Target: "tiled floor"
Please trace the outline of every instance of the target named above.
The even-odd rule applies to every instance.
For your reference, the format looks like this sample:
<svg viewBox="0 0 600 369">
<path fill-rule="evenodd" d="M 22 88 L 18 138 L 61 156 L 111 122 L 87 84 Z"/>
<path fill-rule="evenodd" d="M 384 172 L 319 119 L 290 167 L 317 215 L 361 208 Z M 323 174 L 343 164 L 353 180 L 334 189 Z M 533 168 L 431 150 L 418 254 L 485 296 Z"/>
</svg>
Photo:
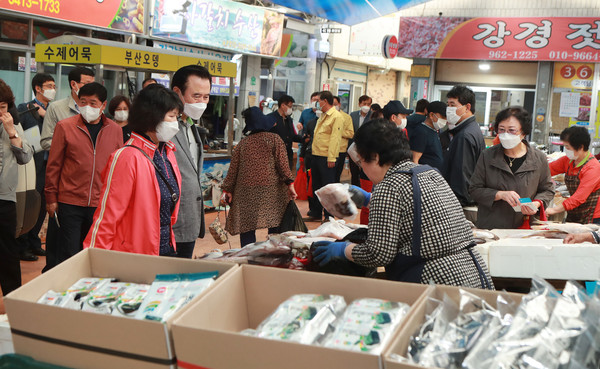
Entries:
<svg viewBox="0 0 600 369">
<path fill-rule="evenodd" d="M 30 262 L 22 261 L 21 264 L 23 283 L 27 283 L 41 274 L 41 270 L 45 265 L 45 257 L 40 257 L 38 261 L 34 262 Z M 228 244 L 218 245 L 207 231 L 206 238 L 197 240 L 197 245 L 202 253 L 205 253 L 217 248 L 222 249 L 230 248 Z M 302 215 L 304 216 L 308 210 L 308 202 L 306 201 L 297 200 L 296 202 Z M 231 248 L 239 248 L 240 246 L 239 236 L 230 236 Z M 206 213 L 206 224 L 210 224 L 217 216 L 217 212 L 211 211 Z M 267 229 L 257 230 L 257 240 L 262 240 L 266 239 L 267 233 Z M 306 222 L 308 229 L 315 229 L 321 224 L 317 222 Z M 0 314 L 5 314 L 3 299 L 0 293 Z M 221 211 L 220 218 L 221 221 L 224 225 L 225 219 L 225 215 Z M 354 220 L 358 223 L 358 217 Z"/>
</svg>

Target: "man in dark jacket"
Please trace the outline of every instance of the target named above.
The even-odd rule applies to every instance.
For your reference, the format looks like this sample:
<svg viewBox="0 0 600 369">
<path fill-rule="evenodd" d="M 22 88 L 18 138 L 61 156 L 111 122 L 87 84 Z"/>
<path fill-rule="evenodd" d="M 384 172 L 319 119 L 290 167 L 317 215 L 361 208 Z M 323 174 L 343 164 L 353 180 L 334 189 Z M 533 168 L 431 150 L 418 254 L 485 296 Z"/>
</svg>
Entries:
<svg viewBox="0 0 600 369">
<path fill-rule="evenodd" d="M 459 85 L 452 88 L 447 94 L 447 110 L 446 115 L 451 141 L 444 159 L 442 174 L 457 197 L 463 207 L 475 205 L 468 191 L 471 177 L 473 173 L 480 154 L 485 148 L 485 142 L 480 127 L 475 118 L 475 95 L 471 89 Z"/>
<path fill-rule="evenodd" d="M 292 108 L 295 101 L 290 95 L 282 95 L 278 100 L 278 110 L 271 113 L 268 115 L 276 119 L 277 124 L 269 131 L 278 134 L 284 142 L 286 147 L 290 169 L 295 174 L 295 168 L 293 160 L 293 153 L 292 146 L 293 142 L 302 142 L 302 137 L 295 132 L 293 125 L 293 121 L 291 117 L 293 110 Z"/>
<path fill-rule="evenodd" d="M 367 95 L 363 95 L 359 97 L 359 110 L 349 113 L 352 119 L 353 127 L 354 132 L 357 132 L 360 126 L 371 119 L 371 112 L 372 98 Z M 360 169 L 356 163 L 352 160 L 349 161 L 351 176 L 351 184 L 360 187 Z M 349 145 L 352 145 L 352 140 L 350 140 Z"/>
<path fill-rule="evenodd" d="M 407 117 L 407 125 L 406 129 L 409 140 L 412 140 L 412 136 L 415 129 L 425 122 L 427 113 L 427 109 L 429 104 L 428 100 L 422 99 L 417 101 L 415 108 L 415 112 Z"/>
<path fill-rule="evenodd" d="M 20 114 L 19 118 L 24 131 L 38 131 L 35 136 L 39 137 L 42 130 L 44 117 L 49 104 L 56 97 L 56 87 L 54 78 L 50 74 L 37 73 L 32 80 L 32 89 L 35 93 L 35 97 L 32 101 L 18 105 L 17 109 Z M 41 246 L 41 241 L 39 237 L 39 233 L 45 219 L 46 213 L 45 206 L 41 206 L 37 222 L 29 232 L 19 237 L 17 241 L 20 249 L 20 259 L 26 261 L 34 261 L 38 260 L 38 256 L 45 256 L 46 252 Z M 39 141 L 36 143 L 30 142 L 36 152 L 34 156 L 36 171 L 36 189 L 41 196 L 41 204 L 45 204 L 44 188 L 45 182 L 46 160 L 46 152 L 42 150 Z"/>
</svg>

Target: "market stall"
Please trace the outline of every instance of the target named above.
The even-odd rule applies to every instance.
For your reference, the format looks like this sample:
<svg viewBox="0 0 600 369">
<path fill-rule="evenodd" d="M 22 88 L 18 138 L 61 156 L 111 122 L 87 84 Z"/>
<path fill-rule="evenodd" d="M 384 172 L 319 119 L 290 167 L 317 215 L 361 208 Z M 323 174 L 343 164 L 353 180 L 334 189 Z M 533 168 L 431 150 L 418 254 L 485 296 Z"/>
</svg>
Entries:
<svg viewBox="0 0 600 369">
<path fill-rule="evenodd" d="M 50 39 L 36 44 L 36 62 L 41 63 L 57 63 L 60 75 L 60 68 L 61 64 L 86 65 L 94 65 L 96 73 L 96 80 L 102 82 L 104 70 L 110 67 L 124 68 L 126 70 L 172 73 L 184 66 L 193 64 L 205 66 L 213 77 L 229 77 L 229 101 L 234 101 L 235 95 L 235 85 L 234 81 L 237 71 L 237 64 L 220 59 L 207 57 L 199 57 L 193 54 L 170 50 L 165 50 L 134 44 L 127 44 L 111 41 L 71 35 L 66 35 Z M 228 104 L 228 122 L 233 121 L 233 110 L 234 104 Z M 233 130 L 230 130 L 229 142 L 233 142 Z M 231 155 L 231 144 L 228 149 L 228 154 Z"/>
</svg>

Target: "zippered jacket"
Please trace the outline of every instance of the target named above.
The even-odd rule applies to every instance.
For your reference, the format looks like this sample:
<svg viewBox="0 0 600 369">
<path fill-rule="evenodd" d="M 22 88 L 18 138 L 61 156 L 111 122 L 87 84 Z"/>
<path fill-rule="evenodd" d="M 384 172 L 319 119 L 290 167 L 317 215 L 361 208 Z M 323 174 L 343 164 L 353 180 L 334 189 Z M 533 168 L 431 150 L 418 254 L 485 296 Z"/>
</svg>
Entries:
<svg viewBox="0 0 600 369">
<path fill-rule="evenodd" d="M 142 152 L 132 147 L 123 147 L 112 154 L 103 174 L 103 187 L 100 203 L 96 210 L 91 228 L 83 244 L 83 248 L 99 248 L 140 254 L 159 255 L 160 249 L 160 209 L 161 195 L 156 172 L 152 162 L 146 158 Z M 150 158 L 154 158 L 154 153 L 157 147 L 154 143 L 138 134 L 134 131 L 126 144 L 141 148 Z M 182 185 L 182 179 L 174 152 L 176 147 L 171 141 L 166 144 L 167 157 L 173 169 L 179 189 Z M 173 227 L 177 220 L 181 200 L 178 200 L 171 215 L 171 244 L 176 245 Z"/>
<path fill-rule="evenodd" d="M 123 138 L 122 129 L 113 121 L 102 115 L 101 120 L 102 127 L 97 137 L 95 146 L 80 114 L 71 117 L 58 122 L 52 137 L 52 142 L 47 165 L 45 191 L 47 204 L 58 202 L 85 207 L 97 207 L 99 200 L 100 192 L 102 185 L 102 173 L 111 154 L 123 145 Z"/>
</svg>

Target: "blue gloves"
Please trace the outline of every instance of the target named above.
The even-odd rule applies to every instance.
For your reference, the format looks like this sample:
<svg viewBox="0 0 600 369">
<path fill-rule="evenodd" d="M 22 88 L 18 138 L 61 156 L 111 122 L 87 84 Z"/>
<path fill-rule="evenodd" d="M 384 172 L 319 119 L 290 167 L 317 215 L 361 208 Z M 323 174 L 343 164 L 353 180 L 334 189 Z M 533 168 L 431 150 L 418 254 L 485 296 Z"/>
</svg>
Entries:
<svg viewBox="0 0 600 369">
<path fill-rule="evenodd" d="M 316 247 L 312 253 L 314 261 L 318 263 L 319 266 L 324 266 L 334 260 L 339 259 L 346 259 L 345 254 L 345 249 L 348 243 L 344 241 L 340 242 L 318 241 L 312 244 Z"/>
<path fill-rule="evenodd" d="M 366 207 L 369 204 L 371 196 L 371 193 L 368 192 L 359 187 L 354 185 L 350 185 L 349 190 L 351 197 L 351 198 L 358 208 Z"/>
</svg>

